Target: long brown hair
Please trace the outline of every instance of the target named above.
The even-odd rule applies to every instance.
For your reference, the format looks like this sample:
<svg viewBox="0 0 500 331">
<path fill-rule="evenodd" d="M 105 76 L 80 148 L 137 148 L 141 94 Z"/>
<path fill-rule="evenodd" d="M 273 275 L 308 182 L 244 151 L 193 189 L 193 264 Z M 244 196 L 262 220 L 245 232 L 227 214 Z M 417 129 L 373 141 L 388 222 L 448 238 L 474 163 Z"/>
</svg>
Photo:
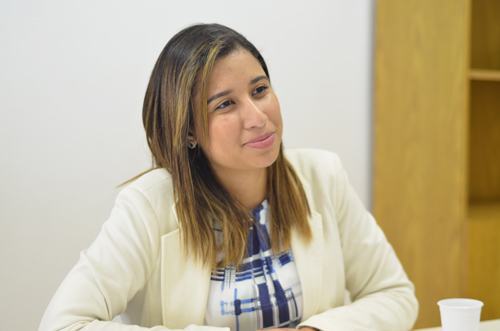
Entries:
<svg viewBox="0 0 500 331">
<path fill-rule="evenodd" d="M 198 24 L 181 30 L 169 41 L 161 53 L 153 69 L 146 92 L 143 108 L 143 121 L 149 147 L 152 153 L 154 168 L 164 168 L 169 172 L 172 178 L 176 207 L 184 248 L 204 263 L 214 267 L 216 263 L 216 253 L 221 250 L 224 257 L 221 265 L 238 265 L 245 256 L 248 230 L 252 222 L 251 215 L 219 182 L 211 169 L 209 162 L 200 148 L 188 149 L 188 135 L 193 132 L 200 133 L 203 138 L 208 136 L 207 86 L 208 78 L 216 61 L 239 48 L 249 51 L 259 62 L 268 78 L 269 74 L 267 66 L 259 51 L 243 36 L 230 28 L 217 24 Z M 290 247 L 291 228 L 295 226 L 307 242 L 311 239 L 311 231 L 308 223 L 309 207 L 303 187 L 293 168 L 285 158 L 281 147 L 277 160 L 268 168 L 267 197 L 271 212 L 270 224 L 272 248 L 275 253 Z M 216 227 L 222 231 L 223 239 L 221 247 L 217 247 L 214 232 Z M 194 97 L 197 92 L 201 96 L 198 100 Z"/>
</svg>

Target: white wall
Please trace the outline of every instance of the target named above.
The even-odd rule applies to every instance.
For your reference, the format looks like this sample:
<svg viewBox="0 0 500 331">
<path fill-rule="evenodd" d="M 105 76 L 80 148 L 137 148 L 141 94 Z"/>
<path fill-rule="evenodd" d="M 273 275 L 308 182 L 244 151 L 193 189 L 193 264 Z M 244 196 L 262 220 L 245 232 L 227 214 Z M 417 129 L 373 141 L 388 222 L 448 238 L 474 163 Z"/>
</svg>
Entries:
<svg viewBox="0 0 500 331">
<path fill-rule="evenodd" d="M 85 248 L 95 236 L 112 207 L 117 184 L 146 168 L 149 162 L 141 121 L 141 104 L 149 74 L 158 54 L 168 39 L 181 28 L 196 22 L 221 22 L 243 33 L 261 50 L 269 65 L 273 82 L 280 98 L 285 122 L 285 142 L 288 147 L 297 146 L 325 148 L 339 153 L 362 200 L 368 203 L 370 186 L 370 108 L 372 0 L 351 1 L 339 0 L 309 1 L 271 0 L 237 1 L 109 1 L 86 0 L 33 1 L 3 0 L 0 4 L 0 236 L 0 294 L 0 330 L 34 330 L 49 299 L 68 270 L 77 260 L 79 251 Z"/>
</svg>

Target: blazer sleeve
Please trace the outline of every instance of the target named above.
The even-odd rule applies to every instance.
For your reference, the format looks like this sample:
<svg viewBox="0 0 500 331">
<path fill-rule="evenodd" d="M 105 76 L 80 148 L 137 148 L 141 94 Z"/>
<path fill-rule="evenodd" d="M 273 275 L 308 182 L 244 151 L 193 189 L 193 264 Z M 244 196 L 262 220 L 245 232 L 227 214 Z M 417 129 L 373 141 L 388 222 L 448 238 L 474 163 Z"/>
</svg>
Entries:
<svg viewBox="0 0 500 331">
<path fill-rule="evenodd" d="M 346 288 L 351 295 L 352 303 L 331 309 L 307 319 L 299 326 L 308 326 L 327 331 L 381 330 L 388 331 L 392 330 L 399 331 L 410 330 L 416 320 L 418 309 L 418 303 L 414 293 L 414 289 L 394 251 L 380 228 L 371 214 L 367 211 L 349 183 L 347 176 L 337 156 L 333 156 L 333 161 L 334 174 L 330 189 L 336 212 L 343 256 L 346 284 Z"/>
<path fill-rule="evenodd" d="M 112 322 L 113 318 L 125 311 L 127 304 L 141 288 L 145 286 L 158 258 L 160 243 L 160 232 L 158 220 L 148 200 L 139 190 L 128 187 L 119 194 L 109 218 L 104 224 L 98 236 L 88 249 L 82 252 L 79 260 L 60 285 L 46 310 L 39 327 L 39 331 L 74 331 L 78 330 L 93 331 L 168 331 L 167 327 L 159 326 L 149 328 Z M 216 329 L 214 328 L 191 325 L 186 330 L 198 331 Z"/>
</svg>

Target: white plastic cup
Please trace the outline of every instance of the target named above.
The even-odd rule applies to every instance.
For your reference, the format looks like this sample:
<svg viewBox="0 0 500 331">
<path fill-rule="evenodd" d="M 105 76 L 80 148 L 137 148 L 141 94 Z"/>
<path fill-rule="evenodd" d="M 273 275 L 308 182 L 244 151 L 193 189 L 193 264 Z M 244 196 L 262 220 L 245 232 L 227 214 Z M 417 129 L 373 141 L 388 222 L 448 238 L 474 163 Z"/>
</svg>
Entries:
<svg viewBox="0 0 500 331">
<path fill-rule="evenodd" d="M 462 298 L 452 298 L 448 299 L 445 299 L 438 301 L 440 311 L 442 330 L 445 331 L 478 331 L 479 329 L 480 315 L 483 304 L 484 303 L 478 300 Z"/>
</svg>

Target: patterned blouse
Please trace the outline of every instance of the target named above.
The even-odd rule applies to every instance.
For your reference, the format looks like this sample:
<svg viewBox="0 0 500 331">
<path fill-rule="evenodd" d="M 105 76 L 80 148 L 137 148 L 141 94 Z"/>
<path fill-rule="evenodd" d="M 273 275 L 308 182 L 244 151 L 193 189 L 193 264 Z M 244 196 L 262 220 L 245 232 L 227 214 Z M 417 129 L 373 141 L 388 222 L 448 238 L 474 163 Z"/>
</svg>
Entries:
<svg viewBox="0 0 500 331">
<path fill-rule="evenodd" d="M 249 231 L 247 253 L 238 270 L 231 266 L 216 269 L 212 273 L 205 320 L 206 325 L 225 327 L 230 327 L 231 331 L 254 331 L 258 329 L 272 327 L 289 327 L 293 328 L 299 324 L 302 316 L 302 293 L 301 286 L 293 256 L 291 250 L 276 255 L 272 254 L 267 218 L 269 206 L 266 200 L 252 211 L 255 222 Z M 216 235 L 218 240 L 222 240 L 222 233 L 217 230 Z"/>
</svg>

